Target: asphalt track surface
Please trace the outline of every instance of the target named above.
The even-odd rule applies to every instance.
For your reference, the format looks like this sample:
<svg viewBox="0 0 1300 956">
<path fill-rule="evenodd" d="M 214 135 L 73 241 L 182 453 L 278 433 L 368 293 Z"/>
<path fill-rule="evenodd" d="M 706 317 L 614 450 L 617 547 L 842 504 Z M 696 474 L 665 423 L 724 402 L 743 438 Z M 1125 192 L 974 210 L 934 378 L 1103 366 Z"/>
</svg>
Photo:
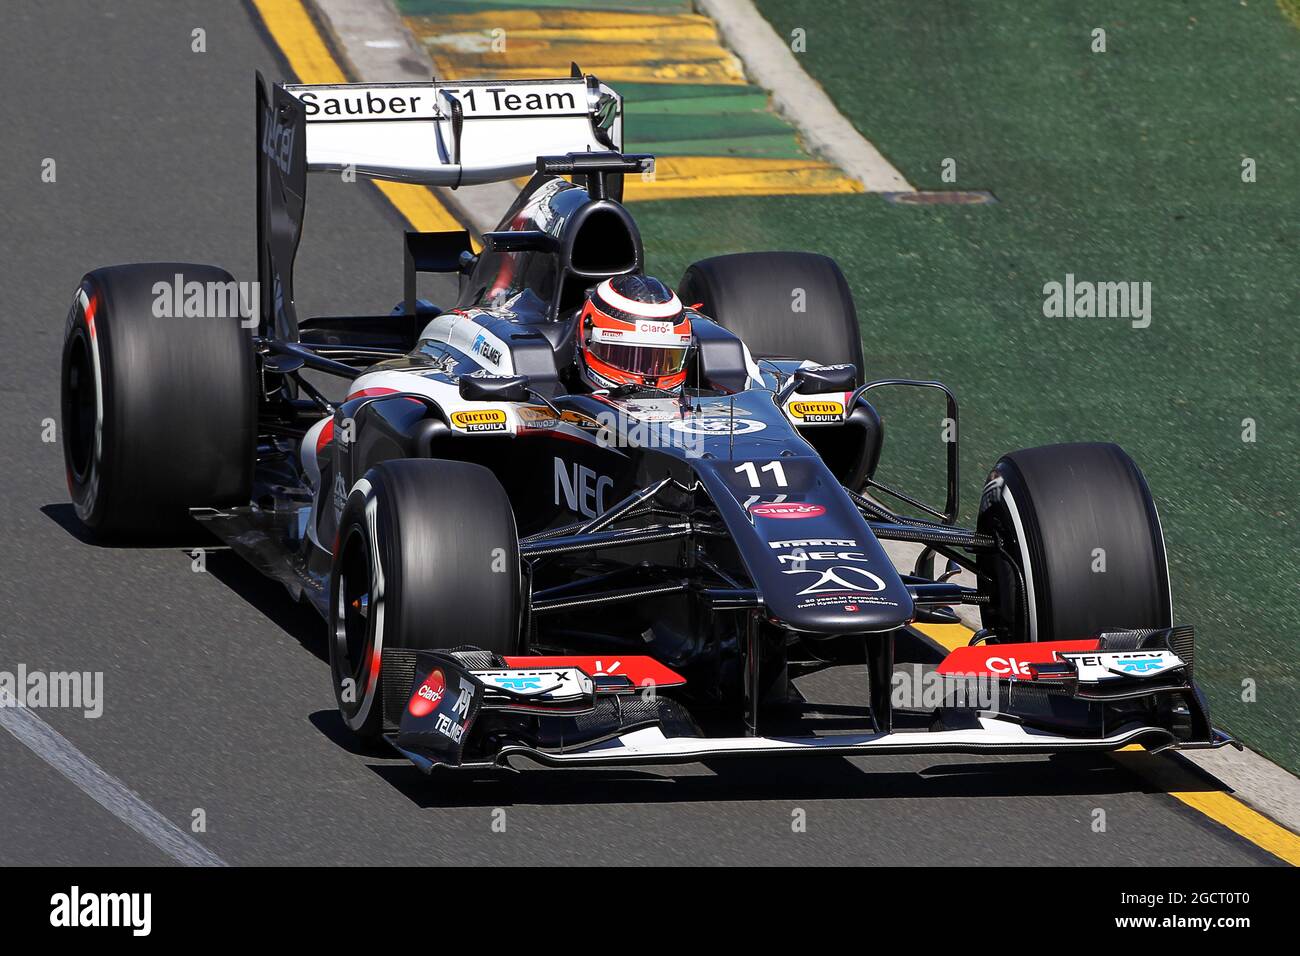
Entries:
<svg viewBox="0 0 1300 956">
<path fill-rule="evenodd" d="M 188 833 L 194 809 L 203 809 L 208 828 L 194 839 L 229 864 L 991 864 L 1246 865 L 1279 861 L 1104 757 L 1022 758 L 933 757 L 719 764 L 631 770 L 538 770 L 501 778 L 424 777 L 406 763 L 353 751 L 334 713 L 320 621 L 231 556 L 213 552 L 201 574 L 183 549 L 104 548 L 83 538 L 67 503 L 61 448 L 41 441 L 41 420 L 58 416 L 58 365 L 66 310 L 79 275 L 95 266 L 153 258 L 212 262 L 253 278 L 253 70 L 284 79 L 284 67 L 250 12 L 240 4 L 144 0 L 108 5 L 48 1 L 7 4 L 0 33 L 0 223 L 3 340 L 4 494 L 0 501 L 0 667 L 104 672 L 106 707 L 98 720 L 64 709 L 38 713 L 80 751 Z M 302 314 L 386 310 L 401 296 L 400 219 L 371 186 L 313 177 L 296 282 Z M 9 734 L 0 732 L 0 864 L 167 864 L 172 859 L 102 808 Z M 206 29 L 207 53 L 190 52 L 193 28 Z M 45 157 L 57 160 L 55 184 L 39 178 Z M 843 694 L 857 675 L 827 675 Z M 1106 811 L 1106 833 L 1092 832 L 1096 809 Z M 791 828 L 798 809 L 806 811 L 806 832 Z"/>
</svg>

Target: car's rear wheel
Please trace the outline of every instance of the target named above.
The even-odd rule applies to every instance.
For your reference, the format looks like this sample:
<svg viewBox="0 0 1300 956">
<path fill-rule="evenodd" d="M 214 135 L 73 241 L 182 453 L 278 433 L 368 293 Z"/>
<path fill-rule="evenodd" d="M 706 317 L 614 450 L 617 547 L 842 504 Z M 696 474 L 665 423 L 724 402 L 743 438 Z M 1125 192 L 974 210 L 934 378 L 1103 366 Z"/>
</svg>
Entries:
<svg viewBox="0 0 1300 956">
<path fill-rule="evenodd" d="M 507 495 L 491 471 L 477 464 L 435 459 L 404 459 L 385 462 L 370 469 L 351 491 L 340 520 L 331 581 L 329 655 L 336 700 L 346 726 L 363 738 L 376 738 L 384 729 L 383 655 L 396 651 L 445 650 L 468 645 L 502 655 L 518 653 L 521 645 L 521 569 L 515 521 Z"/>
<path fill-rule="evenodd" d="M 689 305 L 699 304 L 700 311 L 740 337 L 755 357 L 808 359 L 823 364 L 853 364 L 861 384 L 864 372 L 860 331 L 851 294 L 838 265 L 827 256 L 801 252 L 759 252 L 718 256 L 696 262 L 687 269 L 678 288 L 680 300 Z"/>
<path fill-rule="evenodd" d="M 1117 445 L 1080 443 L 1026 449 L 1003 456 L 993 467 L 981 499 L 977 528 L 1003 542 L 1002 554 L 983 556 L 979 562 L 981 588 L 991 591 L 993 602 L 982 609 L 982 622 L 999 641 L 1067 640 L 1088 637 L 1107 629 L 1161 628 L 1172 625 L 1172 608 L 1165 545 L 1156 507 L 1140 469 Z"/>
<path fill-rule="evenodd" d="M 236 288 L 230 275 L 217 267 L 179 263 L 145 263 L 96 269 L 82 279 L 68 317 L 62 363 L 62 434 L 69 491 L 79 519 L 99 535 L 151 535 L 171 532 L 188 521 L 188 508 L 247 502 L 250 494 L 256 434 L 256 393 L 250 334 L 241 324 L 239 309 L 222 309 L 222 315 L 175 315 L 175 282 L 221 291 L 223 295 Z"/>
<path fill-rule="evenodd" d="M 702 260 L 688 267 L 679 286 L 679 298 L 740 337 L 754 358 L 801 359 L 827 365 L 852 365 L 859 385 L 865 381 L 860 331 L 851 294 L 837 263 L 825 256 L 800 252 L 764 252 L 726 255 Z M 876 411 L 860 401 L 841 428 L 811 428 L 802 430 L 803 437 L 811 443 L 831 471 L 842 483 L 856 489 L 874 472 L 883 444 L 883 429 Z"/>
</svg>

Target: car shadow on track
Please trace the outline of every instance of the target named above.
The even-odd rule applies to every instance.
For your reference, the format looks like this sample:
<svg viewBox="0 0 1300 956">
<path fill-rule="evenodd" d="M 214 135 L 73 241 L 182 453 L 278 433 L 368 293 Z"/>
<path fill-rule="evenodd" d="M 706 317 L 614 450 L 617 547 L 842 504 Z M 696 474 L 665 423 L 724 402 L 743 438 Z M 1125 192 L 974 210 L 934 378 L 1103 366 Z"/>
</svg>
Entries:
<svg viewBox="0 0 1300 956">
<path fill-rule="evenodd" d="M 83 524 L 76 514 L 75 508 L 70 502 L 45 504 L 39 508 L 40 512 L 81 543 L 96 548 L 113 550 L 167 549 L 190 550 L 197 548 L 210 549 L 221 546 L 216 538 L 196 524 L 189 530 L 182 533 L 155 537 L 135 537 L 111 540 L 98 537 Z"/>
<path fill-rule="evenodd" d="M 405 762 L 404 758 L 384 742 L 370 743 L 362 740 L 348 729 L 338 711 L 332 709 L 319 711 L 311 714 L 308 719 L 316 730 L 341 749 L 355 755 L 375 759 L 379 758 Z"/>
<path fill-rule="evenodd" d="M 293 601 L 283 585 L 263 575 L 240 558 L 227 550 L 208 555 L 206 570 L 247 603 L 323 662 L 328 663 L 328 650 L 326 642 L 326 626 L 320 615 L 306 604 Z"/>
<path fill-rule="evenodd" d="M 567 805 L 789 800 L 964 799 L 987 797 L 1022 797 L 1098 795 L 1140 792 L 1146 789 L 1137 777 L 1100 755 L 1059 755 L 1033 760 L 939 763 L 920 769 L 874 769 L 858 761 L 841 758 L 745 759 L 711 762 L 703 774 L 701 764 L 686 768 L 662 767 L 654 771 L 630 769 L 547 768 L 512 771 L 437 771 L 428 777 L 410 764 L 370 764 L 369 769 L 421 808 L 492 807 L 507 805 Z"/>
<path fill-rule="evenodd" d="M 312 608 L 292 600 L 282 585 L 266 577 L 232 553 L 214 536 L 196 524 L 191 531 L 156 539 L 139 538 L 120 541 L 105 541 L 96 537 L 77 518 L 74 507 L 66 502 L 43 505 L 39 510 L 80 542 L 92 547 L 111 549 L 154 549 L 175 550 L 184 561 L 193 562 L 195 549 L 204 549 L 205 570 L 322 661 L 328 663 L 325 626 L 320 616 Z"/>
</svg>

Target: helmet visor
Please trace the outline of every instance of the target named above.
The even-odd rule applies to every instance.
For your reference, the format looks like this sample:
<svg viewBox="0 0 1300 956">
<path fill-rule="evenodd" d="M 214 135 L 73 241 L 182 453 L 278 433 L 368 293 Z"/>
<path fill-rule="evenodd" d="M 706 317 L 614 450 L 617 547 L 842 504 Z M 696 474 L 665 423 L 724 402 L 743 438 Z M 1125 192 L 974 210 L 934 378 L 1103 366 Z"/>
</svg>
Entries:
<svg viewBox="0 0 1300 956">
<path fill-rule="evenodd" d="M 592 355 L 601 361 L 618 369 L 642 376 L 657 377 L 674 374 L 681 371 L 686 357 L 687 348 L 658 345 L 630 345 L 596 341 L 591 341 L 588 346 Z"/>
</svg>

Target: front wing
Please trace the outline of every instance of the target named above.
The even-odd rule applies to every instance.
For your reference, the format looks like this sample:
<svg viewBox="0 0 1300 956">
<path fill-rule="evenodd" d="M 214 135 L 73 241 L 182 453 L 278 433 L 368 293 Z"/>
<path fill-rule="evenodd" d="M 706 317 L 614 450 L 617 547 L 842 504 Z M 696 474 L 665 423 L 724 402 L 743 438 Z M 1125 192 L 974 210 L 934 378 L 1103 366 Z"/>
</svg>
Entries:
<svg viewBox="0 0 1300 956">
<path fill-rule="evenodd" d="M 933 671 L 950 685 L 982 679 L 994 683 L 999 691 L 991 708 L 960 695 L 947 697 L 923 714 L 920 726 L 901 728 L 898 721 L 871 714 L 872 730 L 853 733 L 821 732 L 814 728 L 795 734 L 710 735 L 701 730 L 680 693 L 687 683 L 671 669 L 648 657 L 499 657 L 472 649 L 450 652 L 409 652 L 384 661 L 386 688 L 408 687 L 410 692 L 389 703 L 390 743 L 427 773 L 436 767 L 485 768 L 510 765 L 513 757 L 553 766 L 691 762 L 731 756 L 914 754 L 921 753 L 1039 754 L 1072 751 L 1110 751 L 1136 744 L 1148 750 L 1210 748 L 1237 743 L 1210 726 L 1205 701 L 1191 680 L 1191 665 L 1173 647 L 1190 658 L 1190 629 L 1114 632 L 1083 641 L 959 648 Z"/>
</svg>

